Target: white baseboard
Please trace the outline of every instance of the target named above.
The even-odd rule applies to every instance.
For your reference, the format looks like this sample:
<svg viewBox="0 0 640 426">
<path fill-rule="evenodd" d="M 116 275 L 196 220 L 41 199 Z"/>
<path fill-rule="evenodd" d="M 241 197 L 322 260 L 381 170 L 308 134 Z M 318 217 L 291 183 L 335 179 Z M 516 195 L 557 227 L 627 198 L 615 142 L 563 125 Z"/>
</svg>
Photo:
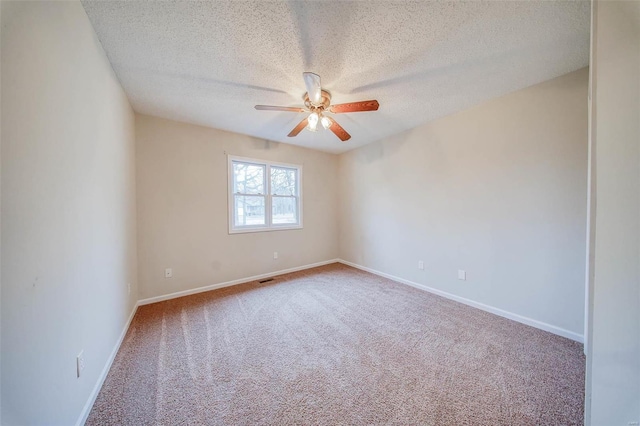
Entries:
<svg viewBox="0 0 640 426">
<path fill-rule="evenodd" d="M 84 425 L 87 419 L 104 382 L 108 374 L 117 353 L 121 345 L 138 308 L 138 303 L 136 303 L 133 308 L 131 313 L 122 331 L 120 336 L 115 345 L 103 369 L 100 374 L 96 383 L 76 423 L 76 426 L 80 426 Z"/>
<path fill-rule="evenodd" d="M 414 287 L 464 304 L 511 320 L 543 330 L 584 344 L 584 336 L 574 332 L 546 323 L 510 312 L 462 297 L 421 284 L 388 274 L 363 266 L 341 259 L 337 259 L 340 263 L 390 279 L 394 281 Z"/>
<path fill-rule="evenodd" d="M 338 263 L 340 259 L 332 259 L 324 261 L 305 265 L 267 273 L 211 285 L 182 291 L 164 295 L 143 299 L 138 301 L 138 306 L 149 304 L 172 299 L 199 293 L 236 285 L 285 274 L 290 273 L 334 263 Z"/>
</svg>

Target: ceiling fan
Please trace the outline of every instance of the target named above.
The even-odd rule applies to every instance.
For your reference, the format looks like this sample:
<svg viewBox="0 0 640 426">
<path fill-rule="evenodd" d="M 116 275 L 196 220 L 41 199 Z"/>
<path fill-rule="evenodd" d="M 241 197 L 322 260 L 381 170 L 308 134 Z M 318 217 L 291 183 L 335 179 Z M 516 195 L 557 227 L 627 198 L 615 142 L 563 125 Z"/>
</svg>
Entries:
<svg viewBox="0 0 640 426">
<path fill-rule="evenodd" d="M 309 112 L 310 114 L 297 125 L 288 135 L 288 137 L 296 137 L 305 127 L 312 132 L 316 132 L 319 122 L 324 129 L 330 129 L 341 141 L 346 141 L 352 137 L 331 117 L 325 114 L 332 113 L 336 114 L 343 113 L 367 111 L 376 111 L 379 106 L 378 100 L 371 100 L 331 105 L 331 95 L 328 91 L 322 90 L 319 75 L 309 72 L 304 72 L 303 75 L 307 91 L 303 97 L 305 107 L 289 107 L 262 105 L 256 105 L 254 109 L 261 110 L 299 112 Z"/>
</svg>

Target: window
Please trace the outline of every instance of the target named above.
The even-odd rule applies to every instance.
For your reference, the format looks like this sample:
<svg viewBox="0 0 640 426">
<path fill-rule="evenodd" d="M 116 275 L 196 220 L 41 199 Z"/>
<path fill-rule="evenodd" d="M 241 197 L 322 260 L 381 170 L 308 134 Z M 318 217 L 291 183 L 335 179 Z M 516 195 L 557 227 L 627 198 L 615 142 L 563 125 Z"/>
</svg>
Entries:
<svg viewBox="0 0 640 426">
<path fill-rule="evenodd" d="M 229 156 L 229 233 L 250 232 L 302 228 L 302 205 L 301 198 L 302 166 L 276 163 L 245 158 Z"/>
</svg>

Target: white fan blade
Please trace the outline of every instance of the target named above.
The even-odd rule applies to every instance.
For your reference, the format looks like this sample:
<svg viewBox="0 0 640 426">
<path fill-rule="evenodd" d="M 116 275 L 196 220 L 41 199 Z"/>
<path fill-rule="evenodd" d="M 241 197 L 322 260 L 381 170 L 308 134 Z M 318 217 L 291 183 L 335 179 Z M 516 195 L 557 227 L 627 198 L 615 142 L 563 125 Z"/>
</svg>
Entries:
<svg viewBox="0 0 640 426">
<path fill-rule="evenodd" d="M 322 101 L 321 90 L 321 83 L 320 76 L 314 73 L 310 72 L 304 72 L 303 76 L 307 90 L 310 102 L 315 105 L 319 105 Z"/>
</svg>

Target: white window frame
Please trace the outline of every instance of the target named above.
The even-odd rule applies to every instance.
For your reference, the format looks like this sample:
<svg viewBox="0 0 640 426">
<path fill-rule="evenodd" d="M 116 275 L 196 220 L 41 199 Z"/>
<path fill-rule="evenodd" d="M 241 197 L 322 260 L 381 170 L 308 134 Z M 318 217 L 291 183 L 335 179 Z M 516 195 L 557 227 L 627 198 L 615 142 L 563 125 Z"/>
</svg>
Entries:
<svg viewBox="0 0 640 426">
<path fill-rule="evenodd" d="M 299 229 L 303 229 L 303 182 L 302 165 L 283 163 L 237 156 L 228 155 L 228 228 L 229 234 L 286 230 Z M 253 164 L 265 167 L 265 186 L 266 190 L 265 199 L 265 225 L 254 225 L 238 227 L 234 227 L 235 206 L 234 191 L 234 182 L 233 163 L 234 161 Z M 271 192 L 271 167 L 279 167 L 288 168 L 297 170 L 297 199 L 298 223 L 294 224 L 272 224 L 272 199 L 274 196 Z"/>
</svg>

